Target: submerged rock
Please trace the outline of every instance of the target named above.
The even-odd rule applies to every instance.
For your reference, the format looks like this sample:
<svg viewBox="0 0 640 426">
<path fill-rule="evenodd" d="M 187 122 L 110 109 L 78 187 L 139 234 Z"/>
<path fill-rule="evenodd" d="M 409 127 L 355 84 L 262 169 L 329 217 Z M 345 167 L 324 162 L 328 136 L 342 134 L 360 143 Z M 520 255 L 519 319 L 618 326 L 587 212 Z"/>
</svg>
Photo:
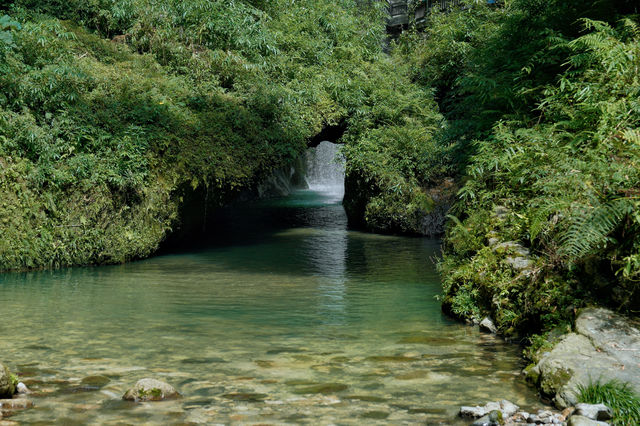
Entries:
<svg viewBox="0 0 640 426">
<path fill-rule="evenodd" d="M 94 376 L 89 376 L 82 379 L 81 384 L 84 387 L 92 389 L 100 389 L 106 385 L 111 381 L 108 377 L 100 375 L 96 375 Z"/>
<path fill-rule="evenodd" d="M 15 392 L 15 385 L 11 376 L 9 369 L 4 365 L 0 362 L 0 397 L 11 397 Z"/>
<path fill-rule="evenodd" d="M 369 411 L 362 414 L 361 415 L 362 418 L 371 419 L 376 419 L 380 420 L 385 419 L 389 417 L 390 413 L 385 411 Z"/>
<path fill-rule="evenodd" d="M 13 415 L 16 411 L 25 410 L 33 407 L 34 405 L 32 401 L 25 398 L 17 398 L 13 399 L 0 399 L 0 419 L 4 416 Z"/>
<path fill-rule="evenodd" d="M 140 380 L 130 389 L 123 395 L 123 399 L 136 402 L 141 401 L 159 401 L 168 399 L 172 399 L 180 397 L 180 395 L 172 386 L 165 382 L 150 378 L 145 378 Z"/>
<path fill-rule="evenodd" d="M 224 398 L 237 401 L 254 402 L 260 402 L 267 398 L 268 394 L 256 393 L 228 393 L 223 395 Z"/>
</svg>

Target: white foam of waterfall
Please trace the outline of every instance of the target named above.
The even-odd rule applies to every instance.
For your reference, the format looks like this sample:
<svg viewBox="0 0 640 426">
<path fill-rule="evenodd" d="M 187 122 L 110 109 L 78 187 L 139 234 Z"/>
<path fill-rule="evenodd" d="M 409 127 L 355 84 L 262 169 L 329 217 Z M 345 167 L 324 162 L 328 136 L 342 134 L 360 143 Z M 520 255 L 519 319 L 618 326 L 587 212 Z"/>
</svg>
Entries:
<svg viewBox="0 0 640 426">
<path fill-rule="evenodd" d="M 339 145 L 326 141 L 322 141 L 317 147 L 308 149 L 306 155 L 306 179 L 309 189 L 330 194 L 340 198 L 344 195 L 344 187 L 345 165 L 344 158 L 339 154 Z"/>
</svg>

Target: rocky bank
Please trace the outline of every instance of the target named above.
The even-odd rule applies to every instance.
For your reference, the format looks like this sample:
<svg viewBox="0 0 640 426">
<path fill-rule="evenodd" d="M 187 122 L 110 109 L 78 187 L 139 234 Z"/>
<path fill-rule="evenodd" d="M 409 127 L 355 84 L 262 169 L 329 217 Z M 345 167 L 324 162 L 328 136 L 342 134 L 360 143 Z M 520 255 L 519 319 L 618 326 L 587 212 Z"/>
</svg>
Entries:
<svg viewBox="0 0 640 426">
<path fill-rule="evenodd" d="M 600 308 L 587 308 L 580 313 L 576 320 L 574 331 L 557 339 L 551 350 L 544 348 L 538 351 L 532 364 L 525 371 L 528 380 L 536 385 L 544 396 L 549 397 L 560 408 L 576 406 L 580 386 L 586 386 L 591 382 L 616 380 L 630 385 L 635 392 L 640 394 L 640 334 L 638 321 L 623 317 L 609 310 Z"/>
</svg>

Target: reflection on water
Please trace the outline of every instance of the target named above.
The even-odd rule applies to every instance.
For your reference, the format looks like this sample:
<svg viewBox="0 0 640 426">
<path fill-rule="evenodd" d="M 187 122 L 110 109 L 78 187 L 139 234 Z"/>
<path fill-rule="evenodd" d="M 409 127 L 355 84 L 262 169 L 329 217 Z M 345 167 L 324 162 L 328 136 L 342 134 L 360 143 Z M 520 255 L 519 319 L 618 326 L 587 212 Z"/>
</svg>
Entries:
<svg viewBox="0 0 640 426">
<path fill-rule="evenodd" d="M 303 190 L 288 198 L 230 209 L 213 245 L 199 251 L 175 254 L 119 266 L 0 275 L 1 301 L 6 320 L 0 323 L 2 358 L 34 391 L 35 408 L 15 415 L 14 420 L 28 423 L 44 421 L 71 424 L 164 423 L 270 423 L 349 424 L 434 422 L 455 423 L 458 406 L 506 398 L 531 409 L 536 408 L 535 395 L 521 381 L 518 348 L 443 317 L 435 297 L 440 290 L 437 274 L 429 259 L 439 251 L 435 240 L 374 235 L 347 231 L 345 214 L 334 195 Z M 138 379 L 151 376 L 174 384 L 185 397 L 177 401 L 136 405 L 120 402 L 120 395 Z M 83 386 L 83 377 L 103 375 L 99 386 Z"/>
</svg>

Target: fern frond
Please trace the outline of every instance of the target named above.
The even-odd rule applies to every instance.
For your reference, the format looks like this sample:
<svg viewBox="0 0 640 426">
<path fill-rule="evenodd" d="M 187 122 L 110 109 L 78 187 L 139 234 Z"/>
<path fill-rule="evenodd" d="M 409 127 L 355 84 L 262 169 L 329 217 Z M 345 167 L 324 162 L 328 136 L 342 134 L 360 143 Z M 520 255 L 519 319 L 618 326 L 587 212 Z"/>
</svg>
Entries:
<svg viewBox="0 0 640 426">
<path fill-rule="evenodd" d="M 601 205 L 594 208 L 583 208 L 574 213 L 569 219 L 569 225 L 567 229 L 560 237 L 561 248 L 560 252 L 565 255 L 570 263 L 585 255 L 596 247 L 609 241 L 609 235 L 622 221 L 625 217 L 634 212 L 635 204 L 630 198 L 621 198 Z"/>
<path fill-rule="evenodd" d="M 557 199 L 552 199 L 543 205 L 537 208 L 532 210 L 532 213 L 529 217 L 530 227 L 529 225 L 530 240 L 533 241 L 549 224 L 549 217 L 553 214 L 567 209 L 570 205 L 570 201 L 566 199 Z"/>
</svg>

